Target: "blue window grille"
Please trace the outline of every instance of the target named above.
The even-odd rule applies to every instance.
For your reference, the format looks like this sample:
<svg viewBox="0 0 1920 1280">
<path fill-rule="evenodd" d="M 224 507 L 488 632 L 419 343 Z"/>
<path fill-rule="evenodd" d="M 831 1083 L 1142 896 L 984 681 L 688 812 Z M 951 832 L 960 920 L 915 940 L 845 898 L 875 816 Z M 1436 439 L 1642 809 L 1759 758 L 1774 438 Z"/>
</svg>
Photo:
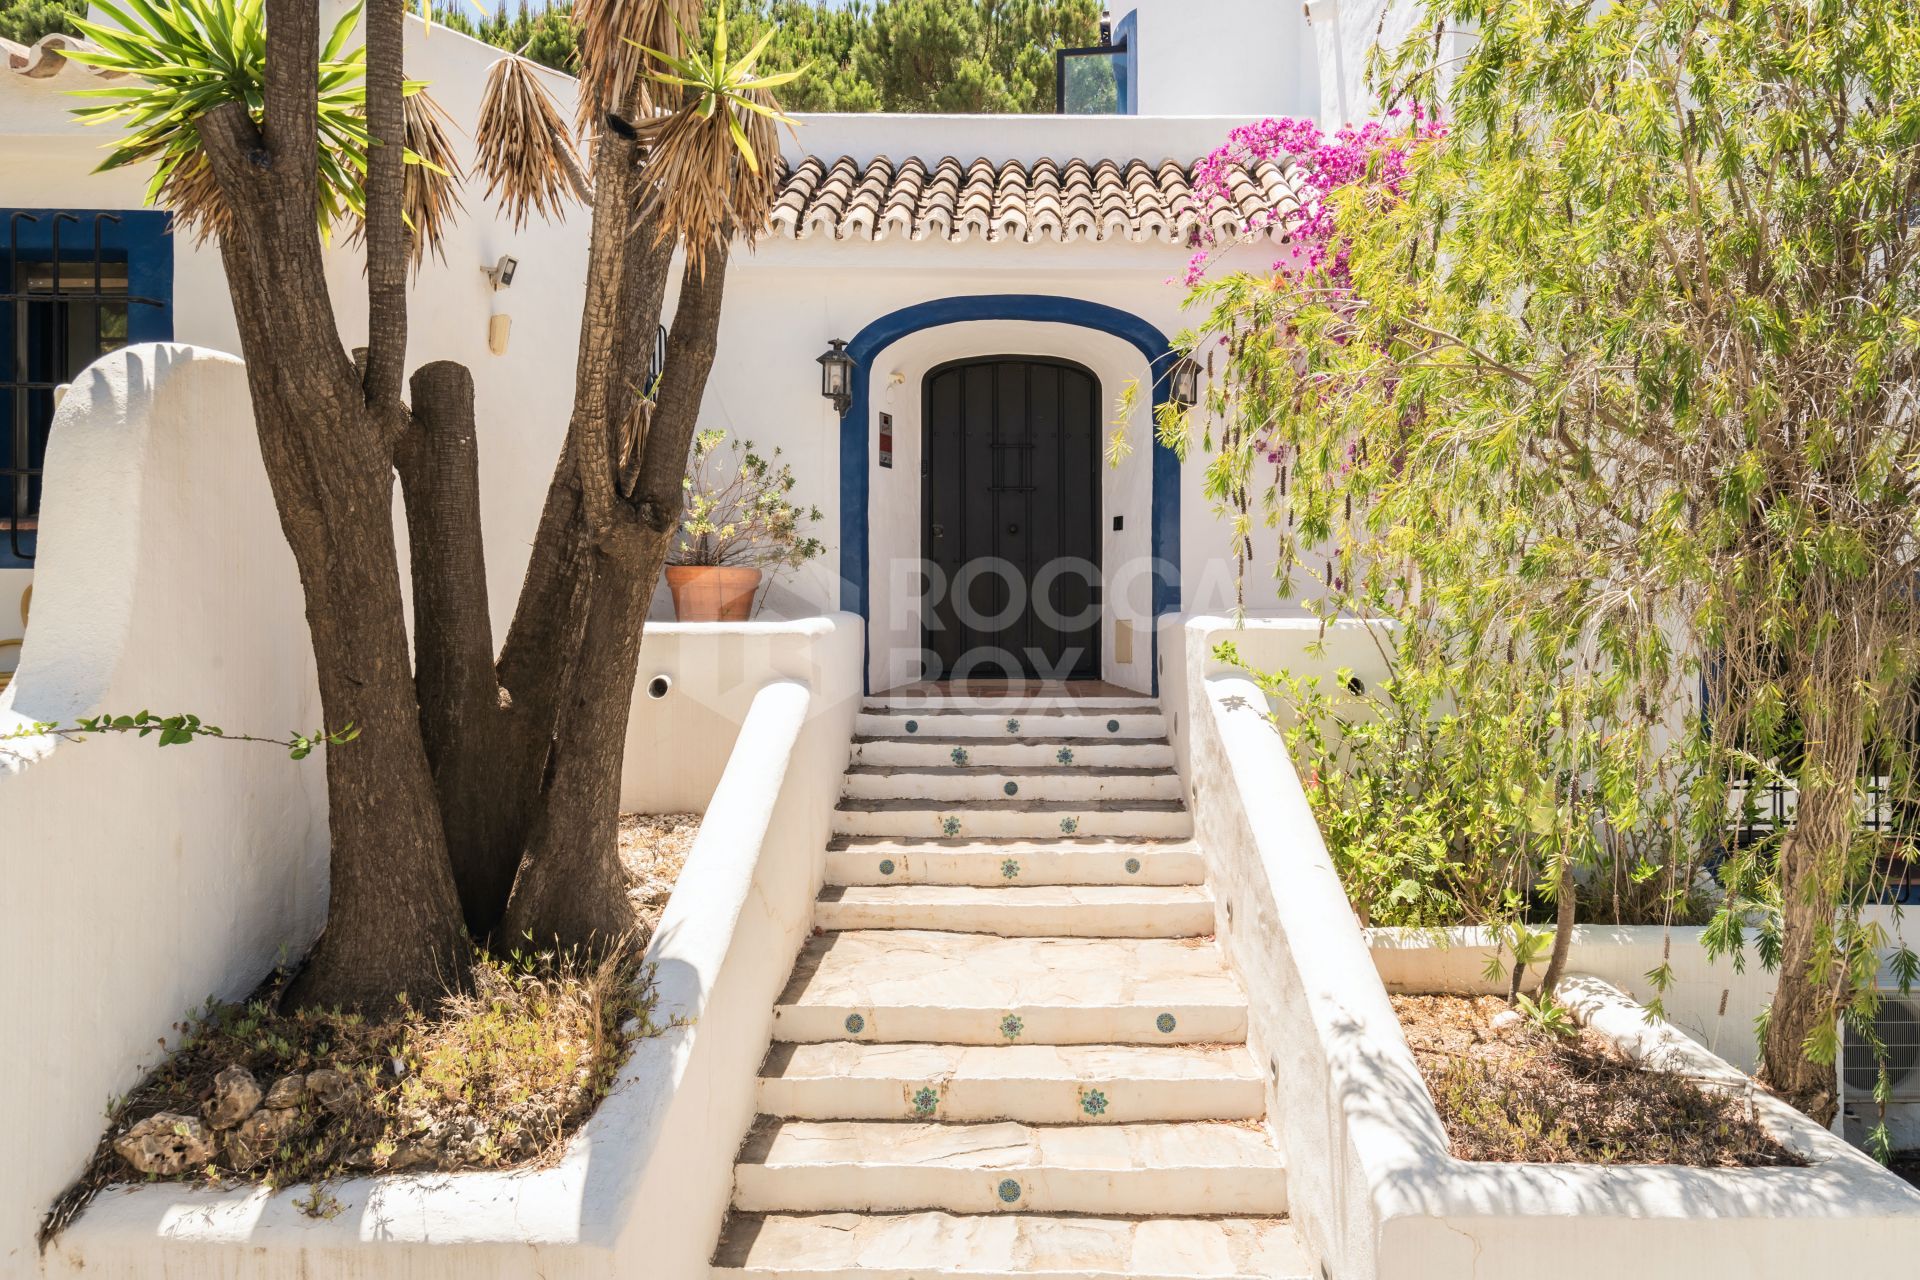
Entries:
<svg viewBox="0 0 1920 1280">
<path fill-rule="evenodd" d="M 45 456 L 58 390 L 100 356 L 126 345 L 172 339 L 172 258 L 167 215 L 151 211 L 81 211 L 38 209 L 0 209 L 5 239 L 0 241 L 0 566 L 30 567 L 36 552 Z"/>
</svg>

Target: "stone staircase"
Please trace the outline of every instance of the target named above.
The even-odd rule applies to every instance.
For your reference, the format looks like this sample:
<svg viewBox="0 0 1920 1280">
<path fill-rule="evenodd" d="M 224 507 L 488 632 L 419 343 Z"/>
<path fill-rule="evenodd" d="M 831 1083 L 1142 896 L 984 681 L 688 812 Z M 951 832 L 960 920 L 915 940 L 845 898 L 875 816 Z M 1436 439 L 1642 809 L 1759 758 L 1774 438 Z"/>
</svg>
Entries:
<svg viewBox="0 0 1920 1280">
<path fill-rule="evenodd" d="M 713 1276 L 760 1280 L 924 1280 L 951 1275 L 980 1280 L 1289 1280 L 1314 1274 L 1287 1222 L 1286 1166 L 1266 1123 L 1263 1073 L 1246 1047 L 1246 999 L 1213 938 L 1214 908 L 1157 704 L 1145 699 L 1022 701 L 912 697 L 871 701 L 861 714 L 812 937 L 775 1009 L 774 1044 L 760 1075 L 760 1112 L 737 1163 L 734 1204 L 715 1258 Z"/>
</svg>

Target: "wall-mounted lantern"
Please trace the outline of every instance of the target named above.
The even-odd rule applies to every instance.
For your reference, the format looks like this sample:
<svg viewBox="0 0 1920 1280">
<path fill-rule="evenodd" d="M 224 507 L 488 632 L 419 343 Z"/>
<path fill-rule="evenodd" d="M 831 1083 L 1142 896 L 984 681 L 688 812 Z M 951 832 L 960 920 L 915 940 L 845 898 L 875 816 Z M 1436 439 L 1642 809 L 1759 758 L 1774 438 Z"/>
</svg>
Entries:
<svg viewBox="0 0 1920 1280">
<path fill-rule="evenodd" d="M 1192 408 L 1198 401 L 1201 366 L 1189 356 L 1182 356 L 1168 370 L 1168 394 L 1171 401 L 1183 410 Z"/>
<path fill-rule="evenodd" d="M 822 368 L 821 394 L 834 405 L 836 413 L 845 414 L 851 403 L 851 393 L 854 359 L 847 353 L 845 340 L 833 339 L 827 352 L 817 358 Z"/>
</svg>

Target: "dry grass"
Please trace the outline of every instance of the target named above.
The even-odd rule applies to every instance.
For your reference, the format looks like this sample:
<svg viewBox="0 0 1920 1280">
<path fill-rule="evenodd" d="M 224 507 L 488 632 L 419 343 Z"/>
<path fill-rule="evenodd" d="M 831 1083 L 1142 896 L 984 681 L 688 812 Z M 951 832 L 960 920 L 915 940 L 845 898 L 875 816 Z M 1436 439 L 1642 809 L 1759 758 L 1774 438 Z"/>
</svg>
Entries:
<svg viewBox="0 0 1920 1280">
<path fill-rule="evenodd" d="M 176 1029 L 179 1037 L 161 1066 L 110 1111 L 107 1129 L 84 1176 L 52 1208 L 42 1228 L 43 1239 L 58 1233 L 101 1188 L 137 1177 L 112 1144 L 135 1123 L 160 1113 L 207 1118 L 219 1074 L 237 1066 L 249 1072 L 264 1095 L 279 1082 L 291 1104 L 257 1112 L 274 1123 L 271 1140 L 255 1157 L 233 1129 L 213 1133 L 214 1157 L 170 1180 L 217 1185 L 252 1182 L 278 1188 L 309 1181 L 319 1189 L 297 1203 L 307 1212 L 325 1215 L 334 1203 L 323 1187 L 329 1179 L 361 1173 L 505 1168 L 550 1162 L 608 1093 L 635 1040 L 657 1030 L 650 1024 L 651 988 L 640 958 L 698 831 L 697 815 L 625 816 L 621 825 L 621 854 L 632 878 L 634 933 L 609 956 L 594 959 L 550 953 L 479 957 L 468 989 L 445 996 L 430 1009 L 404 1007 L 394 1016 L 373 1020 L 335 1010 L 288 1011 L 276 1007 L 284 973 L 245 1003 L 213 1003 Z"/>
<path fill-rule="evenodd" d="M 1706 1167 L 1803 1166 L 1806 1162 L 1769 1135 L 1743 1100 L 1703 1090 L 1684 1077 L 1646 1069 L 1627 1060 L 1603 1038 L 1583 1028 L 1571 1036 L 1556 1035 L 1523 1021 L 1496 1028 L 1493 1020 L 1508 1008 L 1494 997 L 1398 996 L 1392 1000 L 1458 1159 L 1478 1161 L 1613 1164 L 1667 1164 Z"/>
<path fill-rule="evenodd" d="M 619 836 L 621 855 L 630 879 L 630 892 L 642 938 L 650 938 L 699 831 L 701 819 L 698 814 L 625 814 L 621 816 Z"/>
</svg>

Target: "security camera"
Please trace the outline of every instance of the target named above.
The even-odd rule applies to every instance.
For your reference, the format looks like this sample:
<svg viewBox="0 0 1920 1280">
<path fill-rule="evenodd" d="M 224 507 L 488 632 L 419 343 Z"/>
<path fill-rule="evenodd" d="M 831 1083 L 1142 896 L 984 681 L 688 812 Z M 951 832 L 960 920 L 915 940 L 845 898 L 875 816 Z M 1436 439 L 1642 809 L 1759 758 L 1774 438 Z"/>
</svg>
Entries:
<svg viewBox="0 0 1920 1280">
<path fill-rule="evenodd" d="M 487 275 L 495 291 L 506 289 L 512 285 L 518 266 L 517 259 L 510 255 L 502 255 L 496 264 L 491 267 L 483 267 L 483 273 Z"/>
</svg>

